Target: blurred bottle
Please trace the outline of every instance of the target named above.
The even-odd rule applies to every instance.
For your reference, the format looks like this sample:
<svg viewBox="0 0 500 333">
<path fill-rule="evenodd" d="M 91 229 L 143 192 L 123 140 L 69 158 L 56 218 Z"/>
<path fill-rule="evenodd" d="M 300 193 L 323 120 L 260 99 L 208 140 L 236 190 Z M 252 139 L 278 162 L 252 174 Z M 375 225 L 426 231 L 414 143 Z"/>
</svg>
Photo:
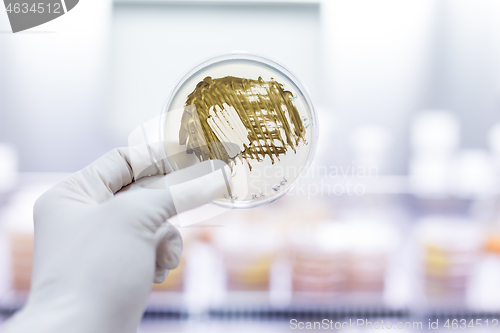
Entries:
<svg viewBox="0 0 500 333">
<path fill-rule="evenodd" d="M 489 150 L 466 150 L 462 152 L 457 160 L 455 176 L 456 180 L 456 188 L 458 193 L 463 196 L 467 196 L 475 199 L 471 211 L 475 219 L 486 223 L 494 240 L 496 235 L 500 234 L 498 223 L 500 223 L 500 123 L 493 125 L 488 134 L 488 144 Z"/>
<path fill-rule="evenodd" d="M 490 151 L 494 161 L 494 165 L 496 166 L 497 173 L 497 177 L 500 177 L 500 123 L 495 123 L 497 124 L 493 125 L 489 132 L 488 137 L 488 143 Z"/>
<path fill-rule="evenodd" d="M 496 190 L 495 185 L 495 172 L 492 160 L 486 150 L 476 149 L 467 149 L 459 152 L 454 160 L 453 166 L 450 174 L 451 180 L 450 191 L 455 196 L 467 199 L 476 199 L 493 194 Z"/>
<path fill-rule="evenodd" d="M 492 126 L 489 132 L 488 137 L 488 141 L 494 172 L 495 178 L 493 182 L 495 188 L 496 196 L 496 217 L 500 222 L 500 122 Z"/>
<path fill-rule="evenodd" d="M 450 192 L 450 172 L 455 155 L 459 146 L 460 134 L 460 126 L 457 117 L 450 112 L 437 110 L 435 111 L 427 111 L 421 112 L 412 120 L 410 136 L 411 154 L 409 165 L 410 186 L 416 195 L 421 196 L 444 197 Z"/>
<path fill-rule="evenodd" d="M 390 167 L 388 157 L 392 143 L 392 137 L 389 132 L 389 130 L 381 126 L 369 125 L 365 125 L 354 130 L 351 137 L 352 146 L 354 151 L 354 160 L 355 164 L 366 168 L 373 167 L 377 168 L 379 174 L 386 174 L 389 172 L 388 168 Z"/>
<path fill-rule="evenodd" d="M 17 151 L 14 146 L 6 143 L 0 143 L 0 199 L 5 194 L 13 190 L 18 180 L 18 156 Z"/>
</svg>

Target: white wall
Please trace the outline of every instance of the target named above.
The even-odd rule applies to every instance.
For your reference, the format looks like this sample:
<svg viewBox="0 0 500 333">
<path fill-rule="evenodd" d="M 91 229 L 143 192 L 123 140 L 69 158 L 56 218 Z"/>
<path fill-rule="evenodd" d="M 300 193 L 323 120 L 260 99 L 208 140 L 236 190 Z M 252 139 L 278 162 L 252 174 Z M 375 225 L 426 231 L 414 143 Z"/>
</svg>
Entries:
<svg viewBox="0 0 500 333">
<path fill-rule="evenodd" d="M 500 2 L 493 0 L 440 0 L 436 11 L 437 21 L 436 29 L 433 34 L 434 40 L 434 54 L 432 66 L 430 73 L 432 77 L 429 88 L 429 106 L 433 108 L 448 109 L 457 115 L 462 124 L 462 147 L 469 148 L 484 148 L 486 144 L 486 134 L 494 122 L 500 121 Z"/>
<path fill-rule="evenodd" d="M 86 165 L 110 148 L 110 139 L 106 138 L 104 125 L 107 109 L 107 47 L 109 34 L 110 0 L 101 1 L 81 1 L 75 9 L 55 20 L 24 32 L 12 35 L 5 10 L 0 10 L 0 62 L 0 141 L 6 141 L 13 144 L 19 149 L 21 171 L 74 171 Z"/>
<path fill-rule="evenodd" d="M 259 53 L 273 58 L 292 70 L 310 90 L 313 99 L 319 98 L 321 82 L 320 73 L 320 8 L 318 4 L 240 4 L 233 1 L 229 4 L 219 3 L 214 4 L 158 2 L 158 4 L 120 3 L 114 5 L 112 56 L 113 82 L 113 105 L 110 120 L 110 125 L 117 137 L 127 136 L 131 130 L 143 122 L 160 114 L 161 108 L 178 77 L 199 61 L 216 54 L 238 50 Z"/>
<path fill-rule="evenodd" d="M 500 121 L 500 22 L 500 3 L 496 0 L 325 0 L 320 5 L 313 1 L 274 1 L 273 5 L 260 1 L 187 1 L 156 1 L 114 4 L 112 20 L 110 0 L 94 1 L 82 1 L 67 15 L 21 34 L 10 34 L 6 13 L 0 9 L 0 141 L 8 141 L 19 148 L 21 171 L 75 171 L 113 147 L 126 144 L 129 131 L 144 121 L 159 114 L 162 106 L 176 79 L 193 64 L 210 55 L 237 49 L 265 54 L 288 66 L 307 86 L 320 114 L 320 138 L 324 162 L 350 166 L 354 157 L 351 134 L 362 125 L 375 125 L 386 129 L 393 139 L 388 164 L 390 173 L 405 173 L 408 150 L 407 139 L 410 120 L 421 109 L 444 108 L 456 113 L 462 122 L 463 133 L 462 146 L 471 148 L 484 146 L 486 132 L 494 121 Z M 208 40 L 207 32 L 214 36 Z"/>
<path fill-rule="evenodd" d="M 353 130 L 362 125 L 374 125 L 387 129 L 392 139 L 390 150 L 388 173 L 403 173 L 405 168 L 406 141 L 409 116 L 423 106 L 428 76 L 434 14 L 434 0 L 407 1 L 393 0 L 348 0 L 325 1 L 323 16 L 324 26 L 325 67 L 328 74 L 324 85 L 327 89 L 324 94 L 330 97 L 326 104 L 334 117 L 331 140 L 333 145 L 331 162 L 339 164 L 350 165 L 355 157 L 352 153 L 351 134 Z"/>
</svg>

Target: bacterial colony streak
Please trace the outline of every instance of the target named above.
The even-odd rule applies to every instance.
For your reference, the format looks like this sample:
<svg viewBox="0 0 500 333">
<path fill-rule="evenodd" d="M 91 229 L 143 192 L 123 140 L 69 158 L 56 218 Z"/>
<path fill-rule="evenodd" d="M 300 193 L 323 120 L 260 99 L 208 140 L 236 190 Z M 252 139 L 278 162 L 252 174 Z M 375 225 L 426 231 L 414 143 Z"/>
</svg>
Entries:
<svg viewBox="0 0 500 333">
<path fill-rule="evenodd" d="M 293 96 L 291 92 L 283 89 L 283 85 L 274 80 L 264 81 L 260 76 L 258 80 L 228 76 L 214 79 L 208 77 L 198 83 L 193 92 L 187 97 L 179 133 L 179 144 L 187 146 L 187 152 L 196 155 L 200 161 L 211 159 L 220 159 L 231 165 L 237 157 L 247 160 L 253 160 L 262 161 L 267 155 L 273 163 L 289 150 L 295 151 L 300 144 L 307 144 L 305 137 L 306 131 L 298 111 L 293 102 Z"/>
</svg>

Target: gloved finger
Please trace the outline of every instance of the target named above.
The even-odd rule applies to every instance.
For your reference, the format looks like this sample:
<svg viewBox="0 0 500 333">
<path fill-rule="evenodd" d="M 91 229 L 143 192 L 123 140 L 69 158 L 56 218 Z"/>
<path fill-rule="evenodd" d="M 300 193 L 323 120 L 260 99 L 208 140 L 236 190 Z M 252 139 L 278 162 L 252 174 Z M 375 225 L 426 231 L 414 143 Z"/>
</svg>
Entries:
<svg viewBox="0 0 500 333">
<path fill-rule="evenodd" d="M 164 282 L 170 270 L 176 268 L 180 263 L 183 245 L 182 238 L 178 230 L 171 224 L 168 222 L 161 226 L 156 235 L 156 263 L 154 279 L 153 283 L 160 283 Z"/>
<path fill-rule="evenodd" d="M 154 232 L 169 218 L 177 214 L 208 203 L 218 197 L 228 189 L 231 173 L 230 169 L 224 162 L 216 160 L 209 160 L 167 175 L 163 177 L 156 177 L 150 181 L 146 179 L 142 182 L 133 186 L 126 192 L 117 194 L 114 200 L 110 201 L 107 205 L 114 205 L 113 210 L 123 219 L 141 223 Z"/>
<path fill-rule="evenodd" d="M 154 143 L 135 145 L 130 145 L 127 149 L 128 155 L 126 158 L 132 170 L 134 179 L 137 180 L 145 176 L 157 175 L 159 174 L 164 175 L 171 171 L 167 166 L 165 148 L 163 142 L 152 142 Z"/>
<path fill-rule="evenodd" d="M 159 167 L 162 158 L 164 154 L 164 150 L 160 143 L 156 143 L 150 146 L 138 146 L 113 149 L 86 167 L 59 184 L 59 188 L 65 188 L 70 187 L 74 193 L 82 195 L 80 199 L 85 198 L 92 202 L 102 203 L 112 198 L 114 194 L 125 186 L 131 183 L 134 179 L 138 179 L 142 176 L 147 175 L 163 174 L 167 172 L 164 163 Z M 135 174 L 140 171 L 142 174 Z"/>
<path fill-rule="evenodd" d="M 157 265 L 155 269 L 155 274 L 153 279 L 153 283 L 158 284 L 163 283 L 166 279 L 168 276 L 170 270 L 161 268 Z"/>
<path fill-rule="evenodd" d="M 178 230 L 170 223 L 166 221 L 162 226 L 157 232 L 156 237 L 157 244 L 156 249 L 156 258 L 157 268 L 164 269 L 172 269 L 176 268 L 179 264 L 181 257 L 183 246 L 182 238 Z"/>
</svg>

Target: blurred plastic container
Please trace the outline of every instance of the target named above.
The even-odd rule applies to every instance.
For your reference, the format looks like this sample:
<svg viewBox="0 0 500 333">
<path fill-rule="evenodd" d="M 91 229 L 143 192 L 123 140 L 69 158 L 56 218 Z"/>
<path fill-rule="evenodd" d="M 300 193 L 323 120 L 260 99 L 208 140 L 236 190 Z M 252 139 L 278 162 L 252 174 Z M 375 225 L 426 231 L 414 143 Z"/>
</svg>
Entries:
<svg viewBox="0 0 500 333">
<path fill-rule="evenodd" d="M 400 236 L 391 225 L 374 221 L 362 221 L 340 222 L 326 221 L 318 225 L 307 227 L 293 231 L 290 236 L 290 253 L 292 260 L 292 269 L 293 291 L 298 292 L 310 292 L 319 294 L 344 291 L 357 292 L 383 292 L 388 259 L 400 240 Z"/>
<path fill-rule="evenodd" d="M 12 274 L 12 289 L 19 291 L 27 291 L 30 289 L 33 260 L 33 250 L 34 238 L 32 233 L 26 232 L 11 232 L 10 235 L 11 264 Z"/>
<path fill-rule="evenodd" d="M 349 249 L 349 240 L 346 236 L 348 229 L 344 224 L 337 224 L 328 222 L 324 222 L 319 225 L 313 226 L 303 226 L 293 231 L 290 236 L 290 251 L 292 266 L 292 279 L 293 291 L 298 292 L 339 292 L 347 289 L 347 264 Z"/>
<path fill-rule="evenodd" d="M 227 286 L 229 290 L 269 290 L 269 285 L 271 268 L 279 252 L 283 247 L 283 242 L 282 237 L 277 229 L 265 223 L 235 222 L 232 225 L 218 230 L 214 234 L 213 241 L 215 246 L 220 252 L 223 259 L 226 275 Z"/>
<path fill-rule="evenodd" d="M 464 295 L 468 286 L 469 279 L 484 245 L 485 237 L 483 228 L 467 220 L 444 217 L 430 217 L 420 220 L 416 233 L 420 247 L 420 265 L 427 295 L 441 297 Z"/>
<path fill-rule="evenodd" d="M 15 190 L 9 197 L 7 204 L 3 207 L 1 217 L 2 225 L 2 231 L 6 237 L 8 245 L 8 256 L 7 263 L 8 267 L 0 268 L 0 272 L 5 272 L 9 273 L 10 289 L 14 290 L 19 298 L 23 298 L 30 287 L 33 262 L 34 232 L 33 215 L 33 208 L 36 200 L 41 195 L 59 181 L 67 177 L 67 174 L 61 173 L 53 173 L 49 174 L 37 174 L 23 175 L 20 181 L 22 185 Z"/>
<path fill-rule="evenodd" d="M 4 227 L 8 240 L 10 252 L 10 258 L 11 286 L 14 290 L 23 292 L 30 290 L 31 277 L 33 261 L 33 247 L 34 239 L 33 234 L 34 230 L 33 219 L 33 207 L 36 200 L 48 187 L 42 186 L 27 186 L 14 194 L 10 199 L 8 204 L 5 208 L 2 218 L 5 223 Z"/>
</svg>

